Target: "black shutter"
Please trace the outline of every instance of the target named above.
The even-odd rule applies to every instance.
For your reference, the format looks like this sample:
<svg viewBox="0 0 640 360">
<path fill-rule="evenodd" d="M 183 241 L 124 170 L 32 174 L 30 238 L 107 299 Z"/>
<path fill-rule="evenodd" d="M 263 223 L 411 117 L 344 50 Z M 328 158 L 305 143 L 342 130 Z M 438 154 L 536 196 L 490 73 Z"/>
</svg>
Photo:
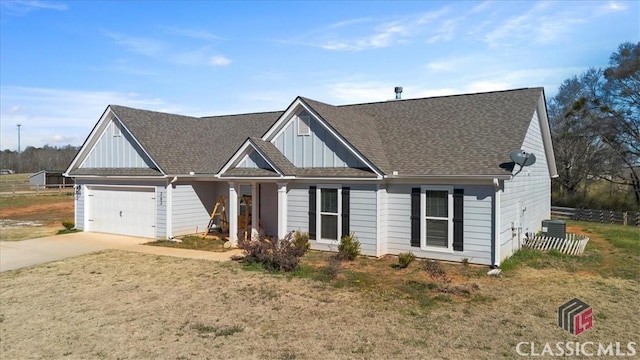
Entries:
<svg viewBox="0 0 640 360">
<path fill-rule="evenodd" d="M 463 243 L 464 233 L 463 229 L 464 197 L 464 189 L 454 189 L 453 200 L 453 249 L 456 251 L 463 251 Z"/>
<path fill-rule="evenodd" d="M 309 186 L 309 209 L 308 213 L 309 217 L 308 221 L 309 229 L 309 235 L 310 239 L 316 239 L 316 186 Z"/>
<path fill-rule="evenodd" d="M 410 218 L 411 222 L 411 247 L 420 247 L 421 238 L 420 231 L 420 188 L 412 188 L 411 197 L 411 214 Z"/>
<path fill-rule="evenodd" d="M 341 213 L 342 219 L 342 232 L 341 237 L 346 236 L 350 234 L 350 187 L 343 187 L 342 190 L 342 215 Z"/>
</svg>

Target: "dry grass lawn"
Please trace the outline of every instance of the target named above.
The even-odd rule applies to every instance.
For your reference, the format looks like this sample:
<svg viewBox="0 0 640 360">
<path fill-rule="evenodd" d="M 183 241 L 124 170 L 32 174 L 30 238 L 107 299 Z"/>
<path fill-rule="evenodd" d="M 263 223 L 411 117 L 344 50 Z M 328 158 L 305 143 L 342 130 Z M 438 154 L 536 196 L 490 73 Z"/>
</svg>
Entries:
<svg viewBox="0 0 640 360">
<path fill-rule="evenodd" d="M 60 195 L 54 195 L 23 195 L 0 197 L 0 236 L 0 240 L 7 241 L 13 241 L 30 239 L 39 237 L 55 235 L 57 231 L 63 229 L 61 222 L 66 220 L 73 221 L 74 217 L 74 196 Z M 35 223 L 37 226 L 30 225 L 29 222 Z"/>
<path fill-rule="evenodd" d="M 390 269 L 391 260 L 359 259 L 344 268 L 341 276 L 331 281 L 312 280 L 308 277 L 276 275 L 255 271 L 239 263 L 220 263 L 163 257 L 117 251 L 108 251 L 0 274 L 0 355 L 5 359 L 32 358 L 109 359 L 221 359 L 238 358 L 261 359 L 405 359 L 409 358 L 472 359 L 516 358 L 515 345 L 521 341 L 549 342 L 566 341 L 621 342 L 638 341 L 639 331 L 637 315 L 640 311 L 637 279 L 624 279 L 579 271 L 521 266 L 498 277 L 479 275 L 486 270 L 453 265 L 444 266 L 456 285 L 475 284 L 480 288 L 471 296 L 436 294 L 421 287 L 424 272 L 416 261 L 403 271 Z M 579 297 L 594 308 L 594 327 L 577 338 L 556 326 L 556 308 L 573 297 Z M 375 269 L 382 271 L 385 283 L 372 282 L 370 278 L 352 272 L 360 267 L 375 277 Z M 313 252 L 305 263 L 307 268 L 323 261 L 323 256 Z M 424 301 L 411 290 L 411 286 L 424 293 Z M 390 285 L 394 278 L 401 287 Z M 403 281 L 404 277 L 418 280 Z"/>
</svg>

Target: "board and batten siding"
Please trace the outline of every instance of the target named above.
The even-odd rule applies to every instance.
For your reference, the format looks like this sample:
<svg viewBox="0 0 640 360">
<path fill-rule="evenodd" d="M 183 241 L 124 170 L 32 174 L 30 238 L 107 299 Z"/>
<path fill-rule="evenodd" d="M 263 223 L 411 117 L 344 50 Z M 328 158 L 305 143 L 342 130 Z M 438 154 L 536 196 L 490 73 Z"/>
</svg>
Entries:
<svg viewBox="0 0 640 360">
<path fill-rule="evenodd" d="M 354 232 L 361 244 L 361 253 L 366 255 L 377 256 L 377 214 L 376 185 L 342 184 L 342 187 L 350 187 L 350 231 Z M 309 190 L 309 186 L 319 186 L 315 184 L 296 184 L 289 186 L 287 198 L 287 223 L 288 231 L 300 230 L 304 232 L 308 232 Z M 321 243 L 311 240 L 311 248 L 319 250 L 330 250 L 330 245 Z M 332 246 L 334 251 L 338 246 Z"/>
<path fill-rule="evenodd" d="M 125 130 L 118 126 L 116 122 L 111 121 L 89 154 L 80 166 L 80 168 L 153 168 L 152 161 L 145 155 L 143 150 L 138 146 L 130 134 Z"/>
<path fill-rule="evenodd" d="M 204 231 L 210 220 L 210 214 L 217 200 L 220 195 L 228 195 L 228 184 L 220 182 L 195 182 L 183 183 L 177 182 L 172 190 L 172 200 L 171 212 L 172 232 L 171 236 L 177 236 L 196 233 Z"/>
<path fill-rule="evenodd" d="M 493 186 L 454 186 L 464 189 L 464 208 L 463 212 L 464 224 L 463 230 L 464 251 L 458 252 L 423 251 L 418 247 L 412 247 L 410 243 L 411 237 L 411 189 L 422 185 L 411 185 L 389 184 L 386 190 L 385 210 L 383 214 L 383 226 L 386 236 L 382 239 L 384 243 L 385 253 L 396 255 L 403 252 L 413 252 L 417 257 L 459 262 L 466 258 L 472 263 L 490 265 L 492 261 L 492 252 L 491 248 L 493 239 L 492 225 L 494 220 L 492 214 L 492 203 L 495 192 Z"/>
<path fill-rule="evenodd" d="M 342 167 L 365 168 L 367 167 L 360 161 L 313 117 L 304 110 L 292 118 L 281 133 L 272 141 L 276 147 L 282 152 L 287 159 L 297 167 L 315 168 L 324 167 Z M 310 131 L 310 135 L 298 135 L 298 121 L 299 117 L 308 117 Z"/>
<path fill-rule="evenodd" d="M 519 228 L 523 238 L 525 233 L 535 233 L 541 229 L 541 221 L 550 218 L 551 196 L 551 180 L 540 128 L 539 116 L 536 111 L 533 116 L 523 142 L 521 149 L 527 152 L 533 153 L 536 157 L 536 163 L 525 168 L 511 180 L 504 183 L 504 190 L 501 195 L 500 234 L 501 246 L 500 253 L 501 261 L 519 249 L 518 234 Z M 515 172 L 520 168 L 516 165 Z M 511 231 L 513 225 L 516 231 Z"/>
<path fill-rule="evenodd" d="M 254 150 L 245 159 L 239 164 L 238 164 L 237 168 L 257 168 L 269 170 L 273 170 L 272 168 L 266 161 L 263 157 Z"/>
</svg>

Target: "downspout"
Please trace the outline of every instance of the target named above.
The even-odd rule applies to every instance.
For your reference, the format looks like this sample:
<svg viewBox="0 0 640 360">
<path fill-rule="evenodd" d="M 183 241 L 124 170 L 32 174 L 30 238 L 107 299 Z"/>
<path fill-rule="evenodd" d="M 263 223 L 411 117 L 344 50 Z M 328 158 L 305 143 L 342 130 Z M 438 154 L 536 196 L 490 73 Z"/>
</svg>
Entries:
<svg viewBox="0 0 640 360">
<path fill-rule="evenodd" d="M 494 256 L 492 268 L 498 268 L 500 264 L 501 230 L 500 222 L 501 212 L 501 192 L 500 183 L 498 179 L 493 179 L 495 191 L 494 200 L 495 198 L 494 213 L 494 221 L 495 227 L 494 232 L 495 236 L 494 243 Z"/>
</svg>

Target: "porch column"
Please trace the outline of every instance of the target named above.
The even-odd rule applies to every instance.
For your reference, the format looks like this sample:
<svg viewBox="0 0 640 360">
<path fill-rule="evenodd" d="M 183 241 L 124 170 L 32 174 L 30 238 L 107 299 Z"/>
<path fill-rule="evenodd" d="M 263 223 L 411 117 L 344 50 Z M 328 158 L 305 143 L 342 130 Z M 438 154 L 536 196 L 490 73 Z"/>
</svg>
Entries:
<svg viewBox="0 0 640 360">
<path fill-rule="evenodd" d="M 229 214 L 229 240 L 232 246 L 237 246 L 237 242 L 238 238 L 237 236 L 238 230 L 238 222 L 237 224 L 238 216 L 238 203 L 237 188 L 235 182 L 229 182 L 229 193 L 227 206 Z"/>
<path fill-rule="evenodd" d="M 287 183 L 278 183 L 278 195 L 277 193 L 278 201 L 278 237 L 281 239 L 285 237 L 287 233 L 287 219 L 288 215 L 287 204 Z"/>
<path fill-rule="evenodd" d="M 252 196 L 251 200 L 252 204 L 251 209 L 251 238 L 259 234 L 259 225 L 260 227 L 259 216 L 260 216 L 259 211 L 260 206 L 259 197 L 258 184 L 254 181 L 251 186 L 252 186 Z"/>
</svg>

